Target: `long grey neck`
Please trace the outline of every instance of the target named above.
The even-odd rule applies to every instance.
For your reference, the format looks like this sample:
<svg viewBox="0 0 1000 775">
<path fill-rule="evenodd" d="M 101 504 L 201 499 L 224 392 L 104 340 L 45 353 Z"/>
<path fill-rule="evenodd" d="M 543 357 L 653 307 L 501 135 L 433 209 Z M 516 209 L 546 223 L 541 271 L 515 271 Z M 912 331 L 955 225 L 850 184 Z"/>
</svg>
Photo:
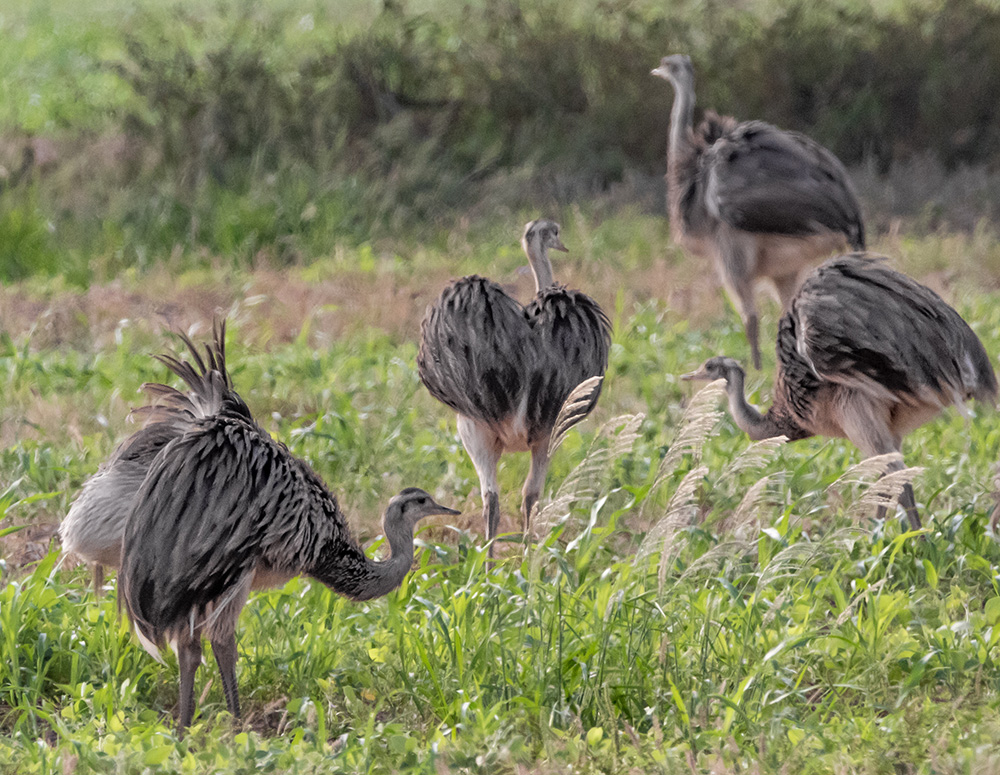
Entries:
<svg viewBox="0 0 1000 775">
<path fill-rule="evenodd" d="M 670 129 L 668 139 L 668 154 L 672 160 L 679 160 L 679 155 L 690 147 L 695 100 L 693 80 L 686 79 L 682 82 L 672 82 L 675 93 L 671 114 Z"/>
<path fill-rule="evenodd" d="M 548 249 L 536 243 L 526 244 L 525 249 L 536 283 L 536 294 L 553 285 L 554 281 L 553 273 L 551 263 L 548 256 Z"/>
<path fill-rule="evenodd" d="M 755 441 L 784 435 L 792 439 L 796 439 L 811 435 L 803 429 L 775 403 L 764 415 L 746 400 L 744 391 L 745 385 L 745 375 L 742 369 L 732 368 L 726 375 L 728 400 L 731 413 L 737 425 Z"/>
<path fill-rule="evenodd" d="M 310 574 L 338 593 L 355 600 L 368 600 L 384 596 L 399 587 L 412 565 L 414 554 L 412 527 L 407 527 L 396 521 L 385 519 L 383 525 L 391 552 L 390 557 L 383 561 L 373 561 L 354 543 L 340 542 L 322 557 Z"/>
</svg>

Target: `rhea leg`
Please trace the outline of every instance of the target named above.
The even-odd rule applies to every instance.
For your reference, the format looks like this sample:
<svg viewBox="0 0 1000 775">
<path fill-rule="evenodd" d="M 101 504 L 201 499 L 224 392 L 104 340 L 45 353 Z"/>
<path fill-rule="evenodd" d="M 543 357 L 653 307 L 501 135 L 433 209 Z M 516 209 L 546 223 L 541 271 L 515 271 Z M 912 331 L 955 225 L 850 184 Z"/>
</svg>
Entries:
<svg viewBox="0 0 1000 775">
<path fill-rule="evenodd" d="M 758 329 L 759 323 L 755 308 L 754 310 L 748 313 L 744 320 L 745 333 L 750 346 L 752 361 L 755 369 L 761 369 L 762 364 L 759 346 L 759 340 Z"/>
<path fill-rule="evenodd" d="M 761 369 L 761 362 L 758 338 L 758 318 L 754 294 L 754 280 L 756 271 L 758 246 L 752 236 L 738 233 L 730 229 L 720 229 L 717 236 L 717 264 L 725 287 L 743 322 L 746 336 L 750 346 L 753 365 L 757 369 Z"/>
<path fill-rule="evenodd" d="M 900 505 L 904 507 L 912 529 L 917 530 L 921 529 L 922 523 L 916 507 L 914 491 L 911 484 L 908 481 L 904 486 L 899 498 Z"/>
<path fill-rule="evenodd" d="M 774 277 L 773 281 L 778 298 L 780 304 L 783 312 L 788 309 L 792 298 L 800 285 L 800 274 L 796 273 Z"/>
<path fill-rule="evenodd" d="M 460 438 L 476 469 L 480 482 L 480 487 L 483 503 L 490 557 L 494 556 L 493 540 L 496 536 L 498 530 L 500 514 L 497 468 L 503 448 L 500 439 L 488 428 L 460 414 L 457 423 Z"/>
<path fill-rule="evenodd" d="M 909 522 L 912 529 L 918 530 L 923 526 L 916 507 L 915 496 L 911 483 L 907 482 L 903 487 L 898 498 L 899 505 L 903 507 L 906 513 Z M 884 473 L 879 477 L 880 479 L 891 472 L 902 470 L 905 466 L 901 461 L 889 465 Z M 888 509 L 884 506 L 879 506 L 876 513 L 876 518 L 880 520 L 885 519 Z M 900 451 L 898 449 L 889 451 Z"/>
<path fill-rule="evenodd" d="M 104 583 L 104 569 L 102 563 L 95 563 L 93 577 L 93 585 L 95 597 L 100 597 Z"/>
<path fill-rule="evenodd" d="M 196 633 L 191 637 L 185 636 L 183 640 L 178 639 L 177 648 L 178 661 L 180 672 L 180 708 L 178 726 L 178 737 L 183 737 L 184 732 L 190 724 L 193 717 L 194 705 L 194 678 L 202 656 L 202 648 L 200 638 L 200 633 Z"/>
<path fill-rule="evenodd" d="M 751 357 L 754 368 L 759 370 L 761 366 L 761 359 L 759 345 L 759 323 L 756 304 L 753 294 L 753 283 L 748 277 L 737 282 L 733 277 L 726 285 L 729 294 L 744 325 L 745 333 L 751 352 Z"/>
<path fill-rule="evenodd" d="M 866 402 L 861 402 L 859 394 L 854 393 L 843 402 L 847 408 L 843 414 L 842 424 L 846 435 L 868 457 L 901 451 L 902 439 L 891 431 L 887 418 L 882 413 Z M 897 501 L 905 509 L 909 522 L 915 530 L 922 526 L 916 507 L 912 486 L 906 482 Z M 893 472 L 902 470 L 906 467 L 900 458 L 887 466 L 886 470 L 879 478 Z M 875 517 L 880 520 L 886 518 L 887 510 L 886 506 L 879 506 Z"/>
<path fill-rule="evenodd" d="M 531 463 L 528 476 L 524 484 L 522 492 L 523 528 L 526 540 L 529 536 L 530 522 L 534 507 L 539 499 L 545 482 L 549 461 L 548 437 L 531 447 Z"/>
<path fill-rule="evenodd" d="M 235 719 L 241 718 L 235 667 L 237 659 L 237 648 L 234 633 L 228 637 L 210 640 L 212 649 L 219 668 L 224 692 L 228 709 Z"/>
</svg>

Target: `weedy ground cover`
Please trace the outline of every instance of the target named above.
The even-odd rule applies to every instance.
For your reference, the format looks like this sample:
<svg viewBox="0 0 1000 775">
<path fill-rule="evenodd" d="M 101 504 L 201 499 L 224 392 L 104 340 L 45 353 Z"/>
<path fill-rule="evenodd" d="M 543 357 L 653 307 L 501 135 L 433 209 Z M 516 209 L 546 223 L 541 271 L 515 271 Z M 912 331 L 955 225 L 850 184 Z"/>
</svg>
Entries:
<svg viewBox="0 0 1000 775">
<path fill-rule="evenodd" d="M 1000 764 L 1000 707 L 998 546 L 991 522 L 1000 420 L 984 407 L 968 422 L 952 412 L 910 436 L 905 449 L 927 528 L 909 533 L 898 520 L 873 522 L 873 470 L 846 441 L 809 440 L 792 445 L 750 444 L 723 413 L 719 391 L 695 394 L 676 377 L 718 351 L 746 355 L 737 320 L 716 288 L 666 246 L 665 224 L 626 213 L 611 223 L 570 211 L 558 215 L 566 227 L 566 274 L 612 309 L 616 330 L 606 389 L 597 413 L 564 440 L 555 459 L 533 542 L 505 541 L 497 570 L 485 572 L 475 473 L 456 438 L 453 417 L 420 387 L 414 365 L 418 316 L 449 273 L 480 270 L 525 290 L 517 249 L 504 229 L 450 250 L 429 243 L 397 255 L 345 248 L 325 261 L 283 273 L 225 268 L 125 275 L 115 285 L 84 290 L 30 281 L 3 289 L 5 333 L 0 341 L 2 526 L 28 527 L 2 536 L 6 566 L 0 601 L 0 765 L 5 772 L 619 772 L 993 772 Z M 132 639 L 110 593 L 93 594 L 84 568 L 61 564 L 47 537 L 78 487 L 128 430 L 125 418 L 141 382 L 167 378 L 150 356 L 170 342 L 153 310 L 164 310 L 177 322 L 206 321 L 218 304 L 230 315 L 229 357 L 235 384 L 265 427 L 311 463 L 340 496 L 360 537 L 377 545 L 378 509 L 401 486 L 419 485 L 465 514 L 423 527 L 415 569 L 399 591 L 376 603 L 353 604 L 302 578 L 253 599 L 241 618 L 239 678 L 247 720 L 233 726 L 211 663 L 199 671 L 200 714 L 184 742 L 173 731 L 177 665 L 157 666 Z M 991 354 L 1000 351 L 1000 305 L 986 261 L 996 243 L 982 236 L 887 241 L 881 247 L 946 294 L 975 326 Z M 527 461 L 515 455 L 501 468 L 504 513 L 515 516 Z M 342 277 L 363 293 L 328 310 L 324 294 Z M 755 401 L 767 403 L 771 366 L 747 380 Z M 938 274 L 947 239 L 963 246 L 951 275 Z M 391 317 L 379 312 L 402 297 L 414 297 Z M 776 330 L 773 305 L 763 331 Z"/>
</svg>

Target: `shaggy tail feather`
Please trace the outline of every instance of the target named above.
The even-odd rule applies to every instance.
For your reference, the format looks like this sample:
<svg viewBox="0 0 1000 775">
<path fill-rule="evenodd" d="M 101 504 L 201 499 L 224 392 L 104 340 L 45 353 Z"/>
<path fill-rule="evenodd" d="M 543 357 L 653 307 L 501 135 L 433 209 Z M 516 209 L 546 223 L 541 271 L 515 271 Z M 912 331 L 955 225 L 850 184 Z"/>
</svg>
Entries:
<svg viewBox="0 0 1000 775">
<path fill-rule="evenodd" d="M 186 393 L 170 386 L 159 383 L 146 383 L 141 387 L 153 399 L 153 403 L 133 410 L 132 415 L 141 419 L 146 424 L 157 422 L 175 422 L 188 423 L 218 414 L 227 400 L 235 396 L 225 362 L 225 320 L 216 320 L 213 327 L 213 343 L 205 345 L 203 355 L 189 337 L 182 333 L 178 334 L 190 353 L 191 362 L 170 354 L 160 354 L 153 356 L 185 382 L 189 389 Z"/>
</svg>

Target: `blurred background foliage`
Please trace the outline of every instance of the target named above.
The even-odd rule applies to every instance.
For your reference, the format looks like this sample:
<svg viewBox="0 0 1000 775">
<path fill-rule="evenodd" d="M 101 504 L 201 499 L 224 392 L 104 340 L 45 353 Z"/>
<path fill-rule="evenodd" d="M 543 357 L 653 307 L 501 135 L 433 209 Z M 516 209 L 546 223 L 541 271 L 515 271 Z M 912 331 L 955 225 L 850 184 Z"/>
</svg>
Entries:
<svg viewBox="0 0 1000 775">
<path fill-rule="evenodd" d="M 13 0 L 0 17 L 0 281 L 58 272 L 80 285 L 169 259 L 186 264 L 222 259 L 243 266 L 302 262 L 327 253 L 333 246 L 407 234 L 426 238 L 462 218 L 580 202 L 662 212 L 665 137 L 673 91 L 648 73 L 665 53 L 689 52 L 696 66 L 699 106 L 810 133 L 850 165 L 875 230 L 903 217 L 915 229 L 969 228 L 996 217 L 1000 181 L 993 173 L 1000 151 L 1000 6 L 981 0 L 907 2 L 720 0 L 520 0 L 445 2 L 439 0 L 292 4 L 280 1 L 160 5 L 99 0 L 83 10 L 62 0 Z"/>
</svg>

